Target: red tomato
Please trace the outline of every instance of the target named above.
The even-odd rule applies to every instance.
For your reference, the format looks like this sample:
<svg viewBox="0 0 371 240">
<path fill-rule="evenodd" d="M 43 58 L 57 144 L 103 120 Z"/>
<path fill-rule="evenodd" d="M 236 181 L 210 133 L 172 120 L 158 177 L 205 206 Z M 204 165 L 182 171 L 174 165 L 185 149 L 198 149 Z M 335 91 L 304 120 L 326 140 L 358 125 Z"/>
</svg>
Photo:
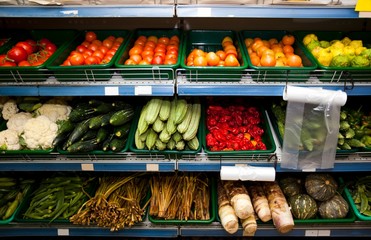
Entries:
<svg viewBox="0 0 371 240">
<path fill-rule="evenodd" d="M 33 50 L 33 52 L 36 52 L 38 48 L 37 43 L 35 40 L 31 39 L 28 39 L 24 41 L 26 42 L 31 45 L 31 46 Z"/>
<path fill-rule="evenodd" d="M 45 50 L 50 52 L 53 53 L 57 50 L 57 46 L 55 44 L 51 43 L 47 43 L 44 48 Z"/>
<path fill-rule="evenodd" d="M 19 47 L 20 47 L 24 49 L 27 53 L 27 55 L 28 55 L 34 52 L 33 49 L 33 47 L 28 43 L 24 41 L 20 42 L 19 42 L 14 46 Z"/>
<path fill-rule="evenodd" d="M 92 31 L 88 31 L 87 33 L 86 31 L 85 38 L 85 39 L 87 42 L 91 42 L 97 39 L 97 37 L 96 33 Z"/>
<path fill-rule="evenodd" d="M 0 57 L 0 65 L 4 63 L 6 60 L 6 54 L 1 54 Z"/>
<path fill-rule="evenodd" d="M 130 59 L 127 59 L 124 63 L 124 65 L 137 65 L 137 64 L 134 60 L 129 58 Z"/>
<path fill-rule="evenodd" d="M 6 61 L 0 66 L 5 67 L 12 67 L 17 66 L 16 63 L 8 61 Z"/>
<path fill-rule="evenodd" d="M 104 57 L 104 53 L 99 50 L 95 51 L 92 55 L 94 57 L 100 58 L 99 59 L 100 62 Z"/>
<path fill-rule="evenodd" d="M 85 65 L 94 65 L 99 64 L 100 60 L 99 58 L 92 56 L 90 56 L 86 58 L 84 62 Z"/>
<path fill-rule="evenodd" d="M 80 53 L 86 52 L 84 51 L 87 50 L 87 47 L 83 46 L 84 45 L 80 45 L 76 47 L 76 51 Z"/>
<path fill-rule="evenodd" d="M 27 61 L 25 60 L 20 62 L 19 61 L 18 66 L 31 66 L 31 64 Z"/>
<path fill-rule="evenodd" d="M 151 64 L 156 65 L 162 65 L 164 61 L 164 58 L 159 55 L 155 55 L 152 60 Z"/>
<path fill-rule="evenodd" d="M 27 53 L 23 48 L 19 47 L 12 47 L 7 53 L 7 58 L 11 60 L 9 61 L 12 61 L 17 64 L 18 63 L 22 61 L 27 59 L 28 54 Z"/>
<path fill-rule="evenodd" d="M 69 60 L 72 66 L 74 66 L 83 65 L 83 64 L 85 60 L 82 54 L 80 53 L 75 53 L 75 54 L 71 56 Z"/>
<path fill-rule="evenodd" d="M 38 45 L 42 48 L 40 49 L 45 49 L 45 46 L 50 43 L 52 43 L 49 39 L 45 38 L 43 38 L 39 40 L 37 44 Z"/>
</svg>

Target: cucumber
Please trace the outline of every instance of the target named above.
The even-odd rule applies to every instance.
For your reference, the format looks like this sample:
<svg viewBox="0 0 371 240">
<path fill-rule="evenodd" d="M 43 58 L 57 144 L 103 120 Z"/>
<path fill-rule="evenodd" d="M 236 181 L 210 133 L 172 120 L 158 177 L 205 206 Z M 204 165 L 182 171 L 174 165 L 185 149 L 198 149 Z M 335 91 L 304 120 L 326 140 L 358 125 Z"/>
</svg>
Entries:
<svg viewBox="0 0 371 240">
<path fill-rule="evenodd" d="M 73 123 L 69 120 L 65 120 L 61 121 L 58 125 L 58 134 L 67 133 L 71 132 L 75 127 L 75 124 Z"/>
<path fill-rule="evenodd" d="M 96 141 L 99 143 L 101 143 L 105 141 L 109 135 L 109 133 L 110 133 L 108 129 L 104 128 L 100 128 L 97 133 L 96 137 Z"/>
<path fill-rule="evenodd" d="M 80 140 L 80 139 L 89 129 L 89 123 L 90 119 L 88 119 L 78 123 L 77 125 L 73 130 L 69 136 L 67 140 L 66 145 L 68 147 L 74 143 Z"/>
<path fill-rule="evenodd" d="M 104 102 L 102 103 L 95 108 L 94 109 L 96 113 L 101 114 L 107 113 L 113 110 L 114 108 L 111 103 L 108 103 Z"/>
<path fill-rule="evenodd" d="M 115 127 L 114 132 L 116 137 L 121 138 L 127 137 L 129 133 L 131 125 L 131 123 L 129 122 L 127 123 L 117 127 Z"/>
<path fill-rule="evenodd" d="M 96 115 L 96 113 L 93 107 L 88 104 L 82 104 L 77 107 L 73 109 L 72 110 L 69 115 L 69 120 L 74 123 L 82 121 L 92 117 Z"/>
<path fill-rule="evenodd" d="M 113 112 L 110 112 L 106 114 L 103 115 L 101 119 L 101 125 L 99 126 L 103 127 L 109 125 L 110 125 L 110 119 L 115 112 L 116 111 L 111 111 Z"/>
<path fill-rule="evenodd" d="M 134 110 L 131 108 L 127 109 L 120 110 L 114 113 L 111 117 L 109 121 L 110 124 L 114 126 L 119 126 L 124 124 L 132 120 L 134 115 Z"/>
<path fill-rule="evenodd" d="M 91 118 L 89 122 L 89 128 L 92 129 L 97 129 L 101 127 L 102 119 L 104 116 L 104 114 L 100 115 L 99 115 Z"/>
<path fill-rule="evenodd" d="M 110 143 L 111 141 L 114 137 L 114 133 L 111 133 L 104 141 L 102 144 L 102 149 L 103 151 L 107 151 L 110 150 Z"/>
<path fill-rule="evenodd" d="M 64 133 L 59 133 L 55 138 L 53 141 L 53 146 L 57 147 L 63 143 L 68 139 L 70 132 L 62 132 Z"/>
<path fill-rule="evenodd" d="M 90 129 L 81 137 L 80 141 L 84 141 L 88 140 L 95 139 L 97 135 L 97 130 L 94 130 Z"/>
<path fill-rule="evenodd" d="M 42 106 L 42 103 L 40 102 L 22 102 L 18 104 L 18 108 L 21 110 L 25 111 L 26 112 L 32 112 L 36 110 Z"/>
<path fill-rule="evenodd" d="M 126 144 L 127 140 L 127 138 L 123 139 L 114 137 L 110 142 L 110 149 L 114 152 L 119 152 L 123 150 Z"/>
<path fill-rule="evenodd" d="M 77 142 L 71 145 L 67 148 L 67 151 L 72 153 L 81 152 L 88 152 L 99 149 L 100 148 L 100 144 L 96 142 L 95 138 L 94 140 L 90 140 L 82 141 Z"/>
</svg>

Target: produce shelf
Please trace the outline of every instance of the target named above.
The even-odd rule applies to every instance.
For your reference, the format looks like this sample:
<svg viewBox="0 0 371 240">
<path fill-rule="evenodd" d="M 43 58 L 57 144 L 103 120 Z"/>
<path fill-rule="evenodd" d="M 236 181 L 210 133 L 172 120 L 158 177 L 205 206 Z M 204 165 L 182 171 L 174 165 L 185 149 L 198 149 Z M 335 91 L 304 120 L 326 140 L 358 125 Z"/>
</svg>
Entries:
<svg viewBox="0 0 371 240">
<path fill-rule="evenodd" d="M 142 17 L 173 17 L 174 13 L 174 5 L 101 5 L 90 5 L 88 6 L 76 5 L 70 6 L 2 6 L 0 9 L 0 17 L 30 17 L 39 18 L 67 18 L 90 17 L 102 18 L 107 17 Z"/>
</svg>

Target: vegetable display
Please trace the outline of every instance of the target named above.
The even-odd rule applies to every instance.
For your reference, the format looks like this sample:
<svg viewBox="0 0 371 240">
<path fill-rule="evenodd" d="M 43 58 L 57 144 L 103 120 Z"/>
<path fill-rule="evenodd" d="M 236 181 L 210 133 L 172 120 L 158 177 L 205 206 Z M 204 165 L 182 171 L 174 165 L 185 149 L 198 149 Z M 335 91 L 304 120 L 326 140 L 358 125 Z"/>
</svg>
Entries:
<svg viewBox="0 0 371 240">
<path fill-rule="evenodd" d="M 211 151 L 236 151 L 259 150 L 266 150 L 267 148 L 263 140 L 263 138 L 265 131 L 261 126 L 262 122 L 262 112 L 257 107 L 245 102 L 233 102 L 219 100 L 210 98 L 207 104 L 206 111 L 206 127 L 208 131 L 206 135 L 206 146 Z"/>
<path fill-rule="evenodd" d="M 132 226 L 136 223 L 142 221 L 148 202 L 144 202 L 148 192 L 148 178 L 144 177 L 144 173 L 132 173 L 134 174 L 103 176 L 99 178 L 99 185 L 94 195 L 80 207 L 74 215 L 70 217 L 70 221 L 74 224 L 79 225 L 95 225 L 101 227 L 110 229 L 110 231 L 117 231 Z"/>
<path fill-rule="evenodd" d="M 20 205 L 24 200 L 24 198 L 28 193 L 35 181 L 33 179 L 29 179 L 18 177 L 1 176 L 0 179 L 0 218 L 2 221 L 6 221 L 10 219 L 14 215 L 16 211 L 20 206 Z"/>
<path fill-rule="evenodd" d="M 197 98 L 194 102 L 181 98 L 175 98 L 171 99 L 167 98 L 152 98 L 144 105 L 140 113 L 135 134 L 135 147 L 140 150 L 173 150 L 180 151 L 189 149 L 194 151 L 198 149 L 200 145 L 199 140 L 197 135 L 201 117 L 201 104 Z"/>
<path fill-rule="evenodd" d="M 154 219 L 177 220 L 183 221 L 196 220 L 208 220 L 211 218 L 210 211 L 211 207 L 210 203 L 211 187 L 211 181 L 205 174 L 195 173 L 182 173 L 184 174 L 158 175 L 153 175 L 150 181 L 151 195 L 149 210 L 149 215 Z"/>
<path fill-rule="evenodd" d="M 53 42 L 46 38 L 43 38 L 38 40 L 31 39 L 27 39 L 23 41 L 18 42 L 5 54 L 0 55 L 0 67 L 4 67 L 27 66 L 38 66 L 44 63 L 58 48 Z"/>
<path fill-rule="evenodd" d="M 42 179 L 37 188 L 30 196 L 28 204 L 26 205 L 23 213 L 21 213 L 23 219 L 46 220 L 50 222 L 57 220 L 68 220 L 83 204 L 86 200 L 87 196 L 87 190 L 92 179 L 84 176 L 74 175 L 68 175 L 58 174 L 53 176 Z"/>
<path fill-rule="evenodd" d="M 364 176 L 360 176 L 358 177 L 354 180 L 349 181 L 347 184 L 349 190 L 352 198 L 357 209 L 360 213 L 361 214 L 368 217 L 371 217 L 371 176 L 366 175 Z"/>
</svg>

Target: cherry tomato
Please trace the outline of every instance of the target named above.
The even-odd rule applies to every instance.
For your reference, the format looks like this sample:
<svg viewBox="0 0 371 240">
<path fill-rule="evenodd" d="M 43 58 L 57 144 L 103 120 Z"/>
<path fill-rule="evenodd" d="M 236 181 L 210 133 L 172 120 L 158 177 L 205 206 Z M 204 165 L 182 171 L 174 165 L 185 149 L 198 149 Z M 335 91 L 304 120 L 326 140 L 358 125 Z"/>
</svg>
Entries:
<svg viewBox="0 0 371 240">
<path fill-rule="evenodd" d="M 34 51 L 33 47 L 27 42 L 25 41 L 21 41 L 23 42 L 19 42 L 14 46 L 19 47 L 20 47 L 24 49 L 27 53 L 27 55 L 32 54 Z"/>
<path fill-rule="evenodd" d="M 7 53 L 7 58 L 11 61 L 17 64 L 18 63 L 22 61 L 27 59 L 28 54 L 27 53 L 23 48 L 19 47 L 12 47 Z"/>
</svg>

